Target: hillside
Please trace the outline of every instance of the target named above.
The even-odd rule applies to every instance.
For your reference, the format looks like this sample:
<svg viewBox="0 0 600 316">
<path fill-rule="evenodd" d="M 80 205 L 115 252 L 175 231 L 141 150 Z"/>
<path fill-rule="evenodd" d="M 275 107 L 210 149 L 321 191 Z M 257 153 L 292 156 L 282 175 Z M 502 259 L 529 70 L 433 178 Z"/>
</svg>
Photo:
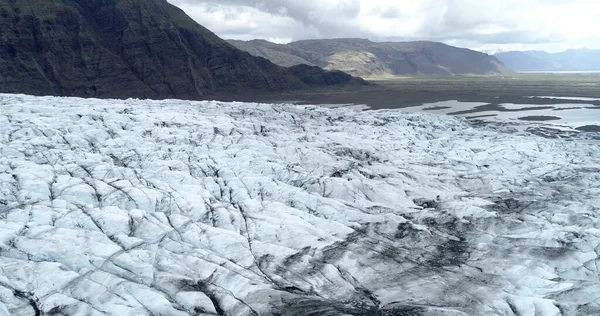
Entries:
<svg viewBox="0 0 600 316">
<path fill-rule="evenodd" d="M 513 72 L 495 58 L 486 54 L 467 49 L 455 47 L 435 42 L 374 42 L 364 39 L 325 39 L 321 40 L 307 40 L 289 43 L 285 45 L 271 43 L 263 40 L 243 41 L 229 40 L 231 44 L 254 55 L 266 58 L 280 65 L 289 66 L 300 63 L 318 66 L 329 70 L 334 69 L 343 71 L 353 75 L 363 77 L 396 76 L 446 76 L 468 74 L 500 74 Z"/>
<path fill-rule="evenodd" d="M 31 0 L 0 0 L 0 92 L 93 97 L 185 98 L 196 99 L 208 94 L 223 93 L 242 93 L 302 89 L 311 86 L 289 70 L 236 49 L 228 43 L 194 21 L 181 10 L 163 0 L 59 0 L 53 1 Z M 352 83 L 356 80 L 347 75 L 320 73 L 321 76 L 330 76 L 343 80 L 332 84 Z"/>
<path fill-rule="evenodd" d="M 268 59 L 274 63 L 281 66 L 288 67 L 304 64 L 314 66 L 316 65 L 308 60 L 315 60 L 319 58 L 317 53 L 314 53 L 300 49 L 295 48 L 288 45 L 282 45 L 263 40 L 239 41 L 241 40 L 228 40 L 229 43 L 241 50 L 248 52 L 254 56 L 259 56 Z"/>
<path fill-rule="evenodd" d="M 549 53 L 542 51 L 514 51 L 498 53 L 494 55 L 507 66 L 518 71 L 547 71 L 545 70 L 555 71 L 600 70 L 600 50 L 580 49 L 573 49 L 557 53 Z"/>
</svg>

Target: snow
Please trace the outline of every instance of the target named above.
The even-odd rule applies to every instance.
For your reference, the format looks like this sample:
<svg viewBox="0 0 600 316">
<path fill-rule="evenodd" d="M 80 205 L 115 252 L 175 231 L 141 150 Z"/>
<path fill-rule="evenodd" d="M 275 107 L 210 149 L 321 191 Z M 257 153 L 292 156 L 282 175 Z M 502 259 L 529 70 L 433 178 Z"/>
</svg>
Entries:
<svg viewBox="0 0 600 316">
<path fill-rule="evenodd" d="M 366 111 L 364 106 L 330 108 L 289 104 L 274 104 L 133 100 L 105 100 L 0 94 L 0 315 L 66 314 L 71 315 L 321 315 L 383 315 L 392 313 L 422 315 L 600 315 L 600 213 L 600 145 L 588 142 L 543 138 L 526 132 L 514 121 L 511 128 L 471 124 L 465 118 L 390 110 Z"/>
</svg>

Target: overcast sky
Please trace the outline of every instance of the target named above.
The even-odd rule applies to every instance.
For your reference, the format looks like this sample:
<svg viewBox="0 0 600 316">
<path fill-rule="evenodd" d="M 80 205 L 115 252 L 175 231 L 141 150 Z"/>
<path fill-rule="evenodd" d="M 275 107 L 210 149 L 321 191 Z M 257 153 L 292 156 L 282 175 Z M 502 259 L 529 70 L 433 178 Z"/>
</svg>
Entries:
<svg viewBox="0 0 600 316">
<path fill-rule="evenodd" d="M 281 43 L 305 39 L 356 37 L 367 38 L 375 41 L 430 40 L 441 41 L 452 45 L 486 51 L 540 49 L 554 52 L 572 48 L 586 47 L 600 50 L 600 0 L 382 0 L 167 0 L 181 8 L 198 22 L 223 38 L 248 40 L 259 38 Z"/>
</svg>

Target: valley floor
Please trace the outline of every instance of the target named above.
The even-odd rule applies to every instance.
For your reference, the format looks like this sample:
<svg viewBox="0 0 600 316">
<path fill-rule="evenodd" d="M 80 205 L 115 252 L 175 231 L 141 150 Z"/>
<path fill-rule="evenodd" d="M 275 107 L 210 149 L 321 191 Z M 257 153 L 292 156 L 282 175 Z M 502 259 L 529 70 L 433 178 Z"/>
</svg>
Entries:
<svg viewBox="0 0 600 316">
<path fill-rule="evenodd" d="M 600 315 L 600 144 L 541 138 L 509 124 L 475 126 L 462 118 L 387 110 L 361 111 L 345 108 L 330 109 L 308 105 L 136 100 L 101 100 L 0 94 L 0 315 L 64 314 L 69 315 Z"/>
<path fill-rule="evenodd" d="M 504 76 L 472 76 L 438 77 L 400 78 L 395 79 L 381 78 L 371 81 L 374 85 L 362 87 L 350 87 L 334 91 L 330 89 L 257 96 L 216 97 L 223 100 L 240 100 L 258 102 L 290 100 L 299 101 L 304 104 L 365 104 L 374 109 L 393 109 L 417 106 L 428 103 L 451 100 L 456 100 L 464 102 L 485 102 L 495 106 L 504 103 L 524 104 L 533 102 L 527 97 L 532 95 L 545 96 L 576 97 L 587 97 L 600 98 L 600 74 L 516 74 Z M 552 100 L 537 100 L 537 105 L 552 104 Z M 600 106 L 600 101 L 595 103 Z"/>
</svg>

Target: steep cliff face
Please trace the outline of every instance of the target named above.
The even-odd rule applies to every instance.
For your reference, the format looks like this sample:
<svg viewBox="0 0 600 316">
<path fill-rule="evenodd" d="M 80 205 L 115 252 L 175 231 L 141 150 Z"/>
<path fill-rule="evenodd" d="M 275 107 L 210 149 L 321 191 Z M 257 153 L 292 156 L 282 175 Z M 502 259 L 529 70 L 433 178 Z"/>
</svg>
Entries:
<svg viewBox="0 0 600 316">
<path fill-rule="evenodd" d="M 276 65 L 265 59 L 254 57 L 235 48 L 195 22 L 179 9 L 163 0 L 0 0 L 0 92 L 98 97 L 195 98 L 214 93 L 240 93 L 274 91 L 307 88 L 307 84 L 287 69 Z"/>
<path fill-rule="evenodd" d="M 302 63 L 319 66 L 331 70 L 340 70 L 356 76 L 365 77 L 396 76 L 446 76 L 466 74 L 503 74 L 512 72 L 493 56 L 467 49 L 455 47 L 435 42 L 374 42 L 364 39 L 323 39 L 293 42 L 286 45 L 281 45 L 259 40 L 245 42 L 239 41 L 228 41 L 233 45 L 254 55 L 267 58 L 277 64 L 288 66 Z"/>
</svg>

